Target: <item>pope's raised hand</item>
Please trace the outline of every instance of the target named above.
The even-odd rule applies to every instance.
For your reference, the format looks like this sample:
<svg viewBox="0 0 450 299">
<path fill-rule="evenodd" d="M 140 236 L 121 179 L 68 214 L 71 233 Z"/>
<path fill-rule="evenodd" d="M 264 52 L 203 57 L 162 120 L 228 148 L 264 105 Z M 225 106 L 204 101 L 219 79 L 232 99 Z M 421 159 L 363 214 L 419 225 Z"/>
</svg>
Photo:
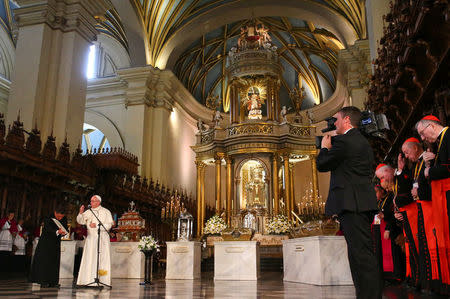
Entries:
<svg viewBox="0 0 450 299">
<path fill-rule="evenodd" d="M 83 213 L 85 209 L 84 205 L 83 205 L 80 207 L 79 214 L 82 214 Z"/>
</svg>

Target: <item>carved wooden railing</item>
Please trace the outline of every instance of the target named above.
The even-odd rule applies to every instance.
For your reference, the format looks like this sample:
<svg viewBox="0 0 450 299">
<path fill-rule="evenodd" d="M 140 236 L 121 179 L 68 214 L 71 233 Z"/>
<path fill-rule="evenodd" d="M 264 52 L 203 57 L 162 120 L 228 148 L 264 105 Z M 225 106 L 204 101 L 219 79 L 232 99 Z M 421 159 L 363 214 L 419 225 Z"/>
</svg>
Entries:
<svg viewBox="0 0 450 299">
<path fill-rule="evenodd" d="M 377 58 L 374 62 L 374 72 L 368 92 L 367 108 L 377 112 L 385 113 L 390 124 L 391 129 L 385 141 L 379 140 L 373 141 L 377 158 L 381 161 L 386 155 L 389 160 L 395 158 L 404 139 L 413 135 L 414 124 L 426 113 L 433 113 L 440 116 L 441 121 L 446 122 L 449 115 L 444 106 L 448 104 L 448 97 L 449 91 L 448 80 L 450 28 L 449 19 L 449 6 L 447 0 L 419 0 L 415 1 L 403 0 L 398 0 L 390 3 L 391 11 L 384 17 L 386 24 L 384 31 L 384 35 L 381 39 Z"/>
<path fill-rule="evenodd" d="M 196 206 L 192 196 L 183 191 L 178 192 L 173 188 L 169 188 L 150 179 L 142 178 L 138 175 L 138 160 L 136 156 L 122 149 L 115 148 L 101 151 L 94 150 L 83 155 L 79 146 L 71 156 L 69 145 L 64 141 L 58 150 L 53 136 L 48 137 L 46 143 L 42 146 L 40 132 L 36 128 L 29 132 L 25 131 L 19 117 L 7 130 L 2 115 L 0 114 L 0 209 L 1 217 L 10 209 L 15 210 L 17 218 L 25 218 L 30 223 L 37 225 L 40 218 L 49 214 L 58 203 L 65 201 L 75 212 L 81 203 L 86 203 L 92 194 L 101 194 L 104 205 L 120 216 L 127 209 L 129 202 L 134 201 L 149 227 L 148 228 L 159 240 L 170 240 L 170 230 L 161 222 L 160 215 L 161 208 L 165 205 L 176 192 L 184 206 L 195 216 Z M 208 208 L 207 213 L 211 214 L 212 208 Z"/>
</svg>

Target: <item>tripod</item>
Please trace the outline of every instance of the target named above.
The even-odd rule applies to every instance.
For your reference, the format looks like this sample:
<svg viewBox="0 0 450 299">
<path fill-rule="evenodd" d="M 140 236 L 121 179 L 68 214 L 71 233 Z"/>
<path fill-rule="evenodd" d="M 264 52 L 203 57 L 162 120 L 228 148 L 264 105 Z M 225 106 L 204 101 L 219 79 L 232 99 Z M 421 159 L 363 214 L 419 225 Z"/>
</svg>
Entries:
<svg viewBox="0 0 450 299">
<path fill-rule="evenodd" d="M 90 288 L 103 289 L 103 287 L 107 287 L 111 289 L 113 287 L 104 283 L 100 282 L 99 277 L 99 262 L 100 250 L 100 246 L 101 226 L 107 233 L 108 231 L 106 228 L 97 216 L 92 210 L 92 208 L 88 208 L 97 220 L 98 222 L 97 237 L 98 235 L 97 242 L 97 258 L 96 273 L 96 277 L 95 277 L 93 282 L 89 283 L 88 284 L 79 286 L 80 288 L 87 287 L 85 288 Z"/>
</svg>

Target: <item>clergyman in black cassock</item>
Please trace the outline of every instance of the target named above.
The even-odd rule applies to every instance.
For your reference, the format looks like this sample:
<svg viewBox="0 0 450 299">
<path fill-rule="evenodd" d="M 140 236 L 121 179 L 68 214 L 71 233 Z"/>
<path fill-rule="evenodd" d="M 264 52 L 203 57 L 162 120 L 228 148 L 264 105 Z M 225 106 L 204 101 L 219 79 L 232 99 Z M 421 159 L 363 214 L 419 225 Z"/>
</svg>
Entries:
<svg viewBox="0 0 450 299">
<path fill-rule="evenodd" d="M 53 219 L 57 219 L 65 228 L 67 231 L 67 219 L 60 211 L 56 211 L 44 219 L 44 226 L 35 253 L 30 273 L 30 281 L 32 282 L 41 284 L 41 287 L 53 287 L 58 286 L 60 263 L 60 258 L 61 238 L 63 235 Z"/>
</svg>

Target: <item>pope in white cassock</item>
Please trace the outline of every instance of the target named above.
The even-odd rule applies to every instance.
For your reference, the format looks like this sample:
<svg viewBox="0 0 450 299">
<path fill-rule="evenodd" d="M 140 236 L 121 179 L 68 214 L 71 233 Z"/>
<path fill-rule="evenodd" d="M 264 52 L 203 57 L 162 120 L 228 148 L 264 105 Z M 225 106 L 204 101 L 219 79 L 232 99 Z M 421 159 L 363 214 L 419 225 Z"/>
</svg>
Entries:
<svg viewBox="0 0 450 299">
<path fill-rule="evenodd" d="M 80 267 L 77 281 L 77 285 L 84 285 L 89 284 L 95 281 L 97 268 L 97 255 L 98 225 L 98 221 L 93 213 L 98 217 L 108 231 L 113 225 L 114 221 L 109 210 L 101 206 L 101 197 L 95 194 L 91 199 L 91 209 L 85 211 L 84 205 L 81 206 L 77 218 L 77 222 L 82 225 L 86 225 L 88 233 L 86 238 Z M 111 277 L 110 246 L 110 238 L 108 232 L 101 226 L 100 241 L 99 268 L 99 281 L 104 284 L 111 285 Z"/>
</svg>

